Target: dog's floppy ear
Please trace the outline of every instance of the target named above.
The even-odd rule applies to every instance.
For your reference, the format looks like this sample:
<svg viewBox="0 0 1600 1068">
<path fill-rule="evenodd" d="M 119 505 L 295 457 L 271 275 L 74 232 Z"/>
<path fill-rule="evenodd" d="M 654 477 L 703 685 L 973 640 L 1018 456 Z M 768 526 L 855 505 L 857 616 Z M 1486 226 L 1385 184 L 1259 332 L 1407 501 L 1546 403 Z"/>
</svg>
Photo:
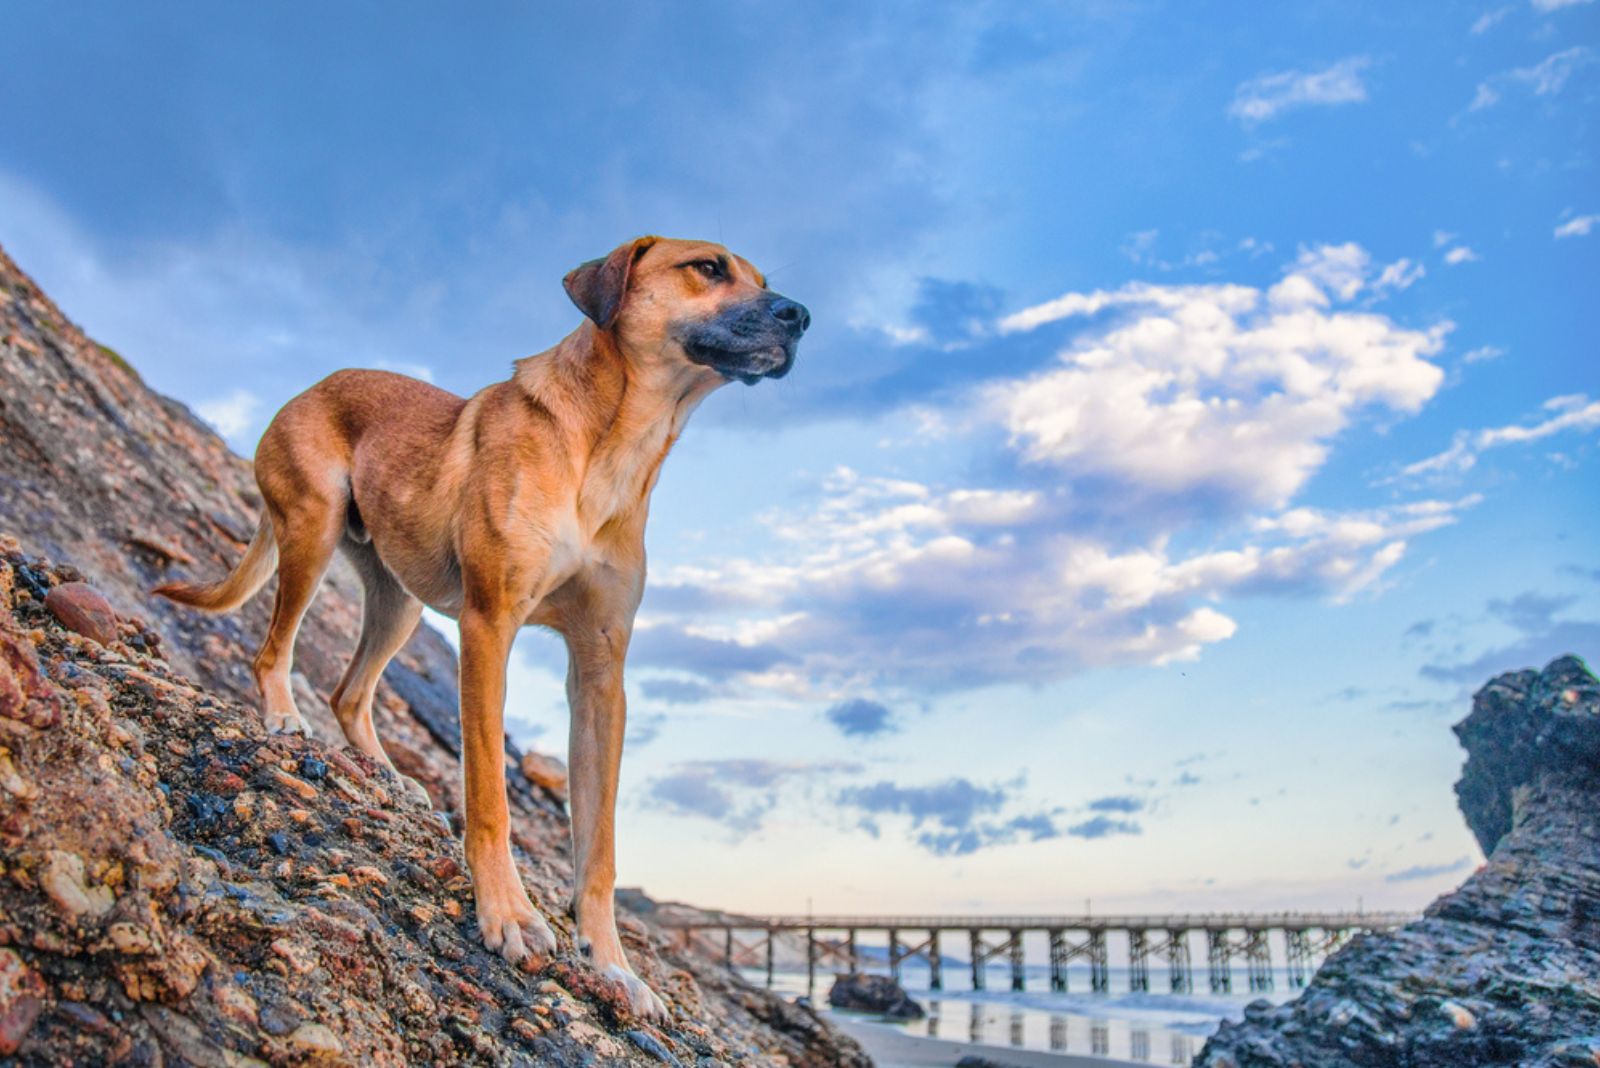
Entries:
<svg viewBox="0 0 1600 1068">
<path fill-rule="evenodd" d="M 613 324 L 623 303 L 632 266 L 655 241 L 654 237 L 642 237 L 618 247 L 604 258 L 587 261 L 567 274 L 563 281 L 565 290 L 575 305 L 600 328 L 607 329 Z"/>
</svg>

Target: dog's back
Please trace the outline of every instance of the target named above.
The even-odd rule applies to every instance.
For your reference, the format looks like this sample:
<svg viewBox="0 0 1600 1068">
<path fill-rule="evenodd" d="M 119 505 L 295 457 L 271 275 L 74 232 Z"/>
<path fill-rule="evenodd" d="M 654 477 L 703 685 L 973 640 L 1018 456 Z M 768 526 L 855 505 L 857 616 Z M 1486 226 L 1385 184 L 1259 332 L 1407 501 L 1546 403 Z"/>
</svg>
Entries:
<svg viewBox="0 0 1600 1068">
<path fill-rule="evenodd" d="M 371 540 L 357 502 L 357 484 L 381 488 L 385 494 L 438 492 L 437 466 L 448 453 L 444 446 L 468 401 L 428 383 L 388 371 L 352 369 L 337 371 L 287 402 L 265 429 L 255 456 L 256 477 L 266 505 L 245 557 L 227 577 L 212 583 L 175 582 L 156 587 L 155 594 L 210 612 L 230 612 L 261 590 L 276 569 L 279 551 L 273 525 L 284 525 L 309 502 L 344 514 L 346 533 L 357 542 Z"/>
</svg>

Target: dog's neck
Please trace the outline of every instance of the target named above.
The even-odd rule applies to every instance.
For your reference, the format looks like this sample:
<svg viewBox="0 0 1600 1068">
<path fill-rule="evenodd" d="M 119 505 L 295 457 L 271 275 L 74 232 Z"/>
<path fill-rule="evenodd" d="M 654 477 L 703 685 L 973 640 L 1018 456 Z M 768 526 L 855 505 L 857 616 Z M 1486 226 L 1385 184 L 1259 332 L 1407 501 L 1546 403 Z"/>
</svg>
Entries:
<svg viewBox="0 0 1600 1068">
<path fill-rule="evenodd" d="M 687 363 L 661 364 L 629 359 L 612 334 L 587 321 L 548 352 L 518 362 L 512 383 L 538 403 L 551 407 L 559 406 L 580 417 L 568 424 L 576 428 L 575 452 L 583 457 L 584 469 L 577 503 L 580 517 L 599 527 L 620 513 L 638 510 L 641 522 L 663 461 L 699 402 L 728 380 L 708 369 Z"/>
</svg>

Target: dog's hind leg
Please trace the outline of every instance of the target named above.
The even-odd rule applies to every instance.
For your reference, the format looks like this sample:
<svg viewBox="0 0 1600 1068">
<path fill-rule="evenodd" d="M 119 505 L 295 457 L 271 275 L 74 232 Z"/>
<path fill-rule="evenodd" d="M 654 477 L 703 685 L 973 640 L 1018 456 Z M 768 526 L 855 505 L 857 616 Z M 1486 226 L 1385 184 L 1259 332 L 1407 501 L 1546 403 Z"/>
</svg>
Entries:
<svg viewBox="0 0 1600 1068">
<path fill-rule="evenodd" d="M 329 702 L 349 744 L 395 771 L 374 729 L 372 711 L 375 689 L 386 666 L 414 632 L 422 611 L 422 603 L 407 592 L 382 563 L 370 542 L 360 543 L 347 537 L 341 546 L 359 574 L 364 587 L 362 627 L 358 644 L 352 659 Z M 400 776 L 409 793 L 432 806 L 426 791 L 414 780 Z"/>
<path fill-rule="evenodd" d="M 344 527 L 344 501 L 308 494 L 296 498 L 288 508 L 274 507 L 274 501 L 268 499 L 279 550 L 278 582 L 269 631 L 253 665 L 263 702 L 263 713 L 268 729 L 274 733 L 312 733 L 296 707 L 291 688 L 294 643 L 302 619 L 329 564 Z"/>
</svg>

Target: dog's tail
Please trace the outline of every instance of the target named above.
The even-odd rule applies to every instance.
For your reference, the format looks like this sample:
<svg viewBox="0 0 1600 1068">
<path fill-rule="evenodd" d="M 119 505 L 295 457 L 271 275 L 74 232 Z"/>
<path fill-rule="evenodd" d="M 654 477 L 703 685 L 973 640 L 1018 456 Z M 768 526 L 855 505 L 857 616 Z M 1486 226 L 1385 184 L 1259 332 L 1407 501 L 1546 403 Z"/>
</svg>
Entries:
<svg viewBox="0 0 1600 1068">
<path fill-rule="evenodd" d="M 242 560 L 226 578 L 214 583 L 173 582 L 161 585 L 151 592 L 171 600 L 210 612 L 225 612 L 235 609 L 256 594 L 276 570 L 278 550 L 269 515 L 263 514 L 250 544 Z"/>
</svg>

